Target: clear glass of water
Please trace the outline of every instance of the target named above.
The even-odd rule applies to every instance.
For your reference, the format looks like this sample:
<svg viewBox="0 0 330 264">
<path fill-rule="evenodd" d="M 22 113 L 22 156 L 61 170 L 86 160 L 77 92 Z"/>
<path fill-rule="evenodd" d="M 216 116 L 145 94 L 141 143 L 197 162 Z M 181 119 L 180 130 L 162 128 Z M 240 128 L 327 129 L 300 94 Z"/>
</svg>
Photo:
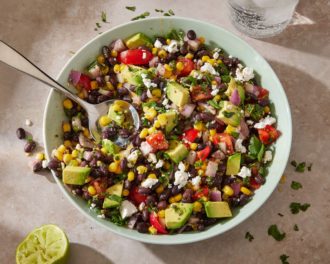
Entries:
<svg viewBox="0 0 330 264">
<path fill-rule="evenodd" d="M 274 36 L 278 34 L 284 30 L 290 22 L 297 4 L 299 0 L 227 0 L 228 2 L 229 9 L 232 22 L 237 29 L 248 36 L 255 38 L 264 38 Z"/>
</svg>

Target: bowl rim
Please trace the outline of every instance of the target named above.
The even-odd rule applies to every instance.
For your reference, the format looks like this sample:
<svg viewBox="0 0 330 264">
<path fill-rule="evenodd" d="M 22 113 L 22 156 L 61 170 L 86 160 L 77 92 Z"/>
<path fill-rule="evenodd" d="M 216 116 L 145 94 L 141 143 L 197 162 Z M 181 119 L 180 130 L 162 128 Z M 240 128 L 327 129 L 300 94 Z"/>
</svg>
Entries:
<svg viewBox="0 0 330 264">
<path fill-rule="evenodd" d="M 202 232 L 196 232 L 191 236 L 187 234 L 180 234 L 180 240 L 172 239 L 177 235 L 162 235 L 163 239 L 154 239 L 155 236 L 148 234 L 142 234 L 145 236 L 134 236 L 121 232 L 120 229 L 125 227 L 118 229 L 112 228 L 89 213 L 84 210 L 79 204 L 75 202 L 72 196 L 64 186 L 60 179 L 51 171 L 54 179 L 64 195 L 82 214 L 86 216 L 94 222 L 116 234 L 131 239 L 146 243 L 164 245 L 172 245 L 192 243 L 211 238 L 226 232 L 237 226 L 246 220 L 260 208 L 269 198 L 279 183 L 280 177 L 278 179 L 277 183 L 269 187 L 269 192 L 260 199 L 255 202 L 255 209 L 247 212 L 233 225 L 229 225 L 227 229 L 223 230 L 216 230 L 212 233 Z M 219 29 L 229 36 L 245 45 L 258 55 L 261 62 L 269 66 L 270 73 L 274 78 L 281 93 L 284 100 L 283 104 L 289 123 L 289 127 L 286 127 L 286 132 L 288 141 L 286 141 L 287 149 L 285 156 L 282 156 L 283 163 L 279 165 L 281 174 L 283 174 L 284 171 L 289 158 L 292 142 L 292 120 L 290 106 L 284 89 L 279 79 L 273 69 L 260 53 L 255 50 L 250 44 L 233 33 L 220 26 L 207 22 L 196 19 L 178 16 L 171 17 L 152 17 L 141 20 L 127 22 L 113 27 L 99 35 L 96 36 L 83 45 L 64 65 L 56 77 L 57 81 L 68 66 L 85 48 L 105 34 L 107 34 L 112 31 L 134 24 L 145 23 L 145 21 L 164 20 L 168 20 L 188 22 L 200 24 L 207 27 Z M 49 160 L 51 151 L 46 141 L 47 135 L 46 122 L 49 105 L 55 91 L 51 90 L 48 96 L 45 107 L 43 117 L 43 139 L 45 147 L 45 152 L 47 160 Z"/>
</svg>

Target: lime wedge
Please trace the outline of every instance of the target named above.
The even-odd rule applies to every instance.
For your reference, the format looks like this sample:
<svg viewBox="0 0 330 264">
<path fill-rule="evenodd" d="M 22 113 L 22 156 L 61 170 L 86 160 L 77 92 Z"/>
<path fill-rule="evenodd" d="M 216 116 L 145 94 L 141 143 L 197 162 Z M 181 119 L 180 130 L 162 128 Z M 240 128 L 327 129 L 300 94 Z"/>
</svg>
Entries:
<svg viewBox="0 0 330 264">
<path fill-rule="evenodd" d="M 44 225 L 40 227 L 35 229 L 30 233 L 27 236 L 18 246 L 16 250 L 16 264 L 62 264 L 66 263 L 68 257 L 69 247 L 69 242 L 65 234 L 58 226 L 49 224 L 50 225 Z"/>
</svg>

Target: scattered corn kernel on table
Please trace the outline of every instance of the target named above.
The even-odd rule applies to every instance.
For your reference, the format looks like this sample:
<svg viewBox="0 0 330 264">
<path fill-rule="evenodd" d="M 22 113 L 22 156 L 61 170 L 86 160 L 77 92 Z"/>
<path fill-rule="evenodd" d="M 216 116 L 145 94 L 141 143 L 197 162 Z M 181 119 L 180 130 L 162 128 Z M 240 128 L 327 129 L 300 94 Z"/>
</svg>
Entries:
<svg viewBox="0 0 330 264">
<path fill-rule="evenodd" d="M 228 263 L 281 263 L 280 255 L 288 255 L 288 263 L 327 263 L 329 258 L 330 236 L 330 185 L 329 170 L 330 142 L 328 138 L 330 126 L 330 89 L 328 78 L 330 71 L 330 38 L 328 30 L 330 25 L 330 7 L 326 0 L 315 0 L 312 5 L 307 1 L 300 1 L 294 21 L 281 35 L 270 39 L 260 40 L 251 39 L 237 32 L 229 21 L 224 1 L 191 1 L 188 8 L 186 1 L 166 2 L 158 0 L 147 0 L 140 3 L 132 1 L 69 1 L 45 1 L 33 0 L 22 3 L 18 0 L 2 1 L 0 13 L 0 38 L 14 46 L 51 75 L 55 76 L 76 50 L 93 37 L 146 11 L 150 11 L 152 16 L 161 16 L 155 9 L 173 10 L 176 15 L 200 19 L 228 29 L 244 39 L 266 58 L 280 78 L 290 102 L 293 118 L 293 143 L 290 161 L 313 163 L 312 170 L 299 173 L 288 163 L 283 179 L 269 200 L 254 215 L 234 229 L 224 234 L 205 241 L 188 245 L 172 246 L 149 245 L 129 240 L 109 232 L 85 217 L 65 198 L 49 173 L 34 174 L 29 166 L 32 158 L 25 155 L 23 150 L 24 144 L 16 138 L 15 132 L 18 127 L 24 127 L 42 147 L 42 118 L 48 92 L 41 84 L 0 64 L 0 168 L 1 172 L 0 213 L 1 217 L 0 230 L 0 258 L 2 263 L 14 263 L 16 247 L 29 231 L 42 224 L 55 223 L 65 230 L 71 243 L 70 263 L 217 263 L 221 260 Z M 285 239 L 279 242 L 267 234 L 268 227 L 274 224 L 287 233 Z M 312 204 L 305 213 L 291 214 L 289 206 L 293 201 Z M 301 182 L 303 189 L 292 190 L 291 181 Z M 108 23 L 101 23 L 101 11 L 107 14 Z M 250 243 L 246 236 L 248 231 L 254 238 Z M 124 7 L 136 5 L 134 12 Z"/>
</svg>

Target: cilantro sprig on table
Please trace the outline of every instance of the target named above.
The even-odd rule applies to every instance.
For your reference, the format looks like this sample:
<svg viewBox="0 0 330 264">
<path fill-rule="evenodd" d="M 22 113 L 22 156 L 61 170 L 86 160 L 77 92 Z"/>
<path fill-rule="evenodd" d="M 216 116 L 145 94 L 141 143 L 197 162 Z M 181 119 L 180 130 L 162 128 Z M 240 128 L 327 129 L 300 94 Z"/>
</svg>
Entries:
<svg viewBox="0 0 330 264">
<path fill-rule="evenodd" d="M 291 213 L 293 214 L 297 214 L 301 211 L 305 212 L 311 205 L 307 203 L 302 204 L 297 202 L 292 202 L 289 207 L 290 207 Z"/>
<path fill-rule="evenodd" d="M 286 235 L 286 233 L 285 232 L 281 233 L 278 228 L 277 225 L 274 224 L 272 225 L 268 228 L 268 235 L 272 236 L 275 240 L 280 241 L 284 239 Z"/>
<path fill-rule="evenodd" d="M 293 160 L 292 160 L 290 164 L 294 167 L 295 167 L 295 171 L 298 172 L 302 173 L 305 172 L 306 167 L 307 163 L 306 162 L 302 162 L 298 163 L 297 161 Z M 307 166 L 307 170 L 310 171 L 311 171 L 312 167 L 313 164 L 311 163 Z"/>
</svg>

